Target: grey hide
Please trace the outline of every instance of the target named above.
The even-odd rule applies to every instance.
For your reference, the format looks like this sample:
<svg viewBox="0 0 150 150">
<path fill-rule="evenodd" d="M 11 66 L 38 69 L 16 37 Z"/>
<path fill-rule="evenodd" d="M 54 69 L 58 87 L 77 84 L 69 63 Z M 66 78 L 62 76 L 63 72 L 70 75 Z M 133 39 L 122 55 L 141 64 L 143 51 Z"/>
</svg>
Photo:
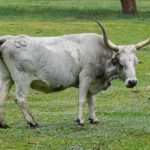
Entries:
<svg viewBox="0 0 150 150">
<path fill-rule="evenodd" d="M 16 102 L 21 110 L 24 116 L 28 123 L 32 127 L 36 127 L 37 125 L 29 111 L 26 104 L 26 100 L 30 87 L 34 89 L 48 93 L 65 89 L 70 87 L 74 87 L 79 88 L 78 110 L 77 119 L 78 124 L 83 125 L 84 121 L 83 114 L 83 104 L 87 101 L 89 109 L 89 119 L 91 123 L 97 123 L 98 121 L 97 117 L 96 117 L 94 108 L 95 102 L 95 97 L 97 93 L 108 88 L 111 84 L 111 80 L 118 78 L 122 80 L 127 87 L 134 87 L 137 82 L 135 70 L 135 67 L 138 62 L 136 55 L 136 49 L 135 45 L 119 46 L 119 51 L 117 52 L 111 49 L 106 47 L 103 40 L 103 36 L 97 34 L 91 33 L 83 33 L 81 34 L 77 34 L 60 36 L 56 37 L 32 37 L 24 35 L 14 36 L 4 36 L 0 38 L 0 45 L 1 43 L 0 51 L 1 55 L 0 64 L 0 127 L 6 128 L 7 126 L 4 121 L 3 106 L 12 85 L 15 84 L 16 88 Z M 61 98 L 60 101 L 61 104 Z"/>
</svg>

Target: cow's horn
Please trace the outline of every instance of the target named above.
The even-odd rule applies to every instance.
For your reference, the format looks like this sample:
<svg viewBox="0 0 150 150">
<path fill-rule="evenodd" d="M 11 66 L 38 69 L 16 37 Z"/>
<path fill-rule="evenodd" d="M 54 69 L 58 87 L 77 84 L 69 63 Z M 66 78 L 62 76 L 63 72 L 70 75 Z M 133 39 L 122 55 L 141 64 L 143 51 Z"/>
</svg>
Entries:
<svg viewBox="0 0 150 150">
<path fill-rule="evenodd" d="M 149 44 L 150 44 L 150 38 L 146 40 L 138 43 L 138 44 L 135 45 L 136 49 L 138 50 L 144 47 Z"/>
<path fill-rule="evenodd" d="M 102 25 L 100 25 L 102 24 L 97 21 L 93 19 L 92 20 L 94 21 L 98 24 L 101 29 L 103 33 L 104 42 L 106 46 L 107 47 L 113 50 L 114 51 L 118 52 L 119 51 L 119 47 L 110 41 L 108 39 L 106 31 Z"/>
</svg>

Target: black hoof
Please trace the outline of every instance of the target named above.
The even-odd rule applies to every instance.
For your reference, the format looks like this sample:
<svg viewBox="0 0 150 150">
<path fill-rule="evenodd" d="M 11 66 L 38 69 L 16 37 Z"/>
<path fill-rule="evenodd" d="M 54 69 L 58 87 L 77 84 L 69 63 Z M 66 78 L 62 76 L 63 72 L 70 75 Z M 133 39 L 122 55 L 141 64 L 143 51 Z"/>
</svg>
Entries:
<svg viewBox="0 0 150 150">
<path fill-rule="evenodd" d="M 84 123 L 81 123 L 80 119 L 76 119 L 76 122 L 79 124 L 77 125 L 84 126 Z"/>
<path fill-rule="evenodd" d="M 10 128 L 7 124 L 3 123 L 0 123 L 0 128 L 1 128 L 5 129 Z"/>
<path fill-rule="evenodd" d="M 29 124 L 31 128 L 35 129 L 35 128 L 39 127 L 38 123 L 33 123 L 35 124 L 28 122 L 28 124 Z"/>
<path fill-rule="evenodd" d="M 99 124 L 99 123 L 98 119 L 97 121 L 92 120 L 94 119 L 89 119 L 91 124 Z"/>
</svg>

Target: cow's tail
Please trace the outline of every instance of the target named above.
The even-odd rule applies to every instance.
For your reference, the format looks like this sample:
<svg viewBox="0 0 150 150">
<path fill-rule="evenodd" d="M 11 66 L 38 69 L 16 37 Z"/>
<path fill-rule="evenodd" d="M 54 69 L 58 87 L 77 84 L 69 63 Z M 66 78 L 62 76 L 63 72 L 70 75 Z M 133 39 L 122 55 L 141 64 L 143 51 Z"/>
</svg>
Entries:
<svg viewBox="0 0 150 150">
<path fill-rule="evenodd" d="M 2 38 L 0 38 L 0 59 L 2 59 L 2 46 L 6 41 L 6 39 Z"/>
<path fill-rule="evenodd" d="M 8 40 L 12 39 L 14 36 L 8 35 L 0 37 L 0 60 L 2 57 L 2 45 Z"/>
<path fill-rule="evenodd" d="M 8 38 L 9 40 L 8 36 L 4 36 L 0 37 L 0 82 L 4 83 L 2 82 L 6 80 L 13 82 L 11 81 L 13 81 L 11 75 L 11 74 L 6 64 L 5 63 L 4 59 L 2 54 L 4 49 L 3 46 L 6 41 L 7 43 Z"/>
<path fill-rule="evenodd" d="M 4 38 L 0 38 L 0 48 L 6 41 L 6 39 Z"/>
</svg>

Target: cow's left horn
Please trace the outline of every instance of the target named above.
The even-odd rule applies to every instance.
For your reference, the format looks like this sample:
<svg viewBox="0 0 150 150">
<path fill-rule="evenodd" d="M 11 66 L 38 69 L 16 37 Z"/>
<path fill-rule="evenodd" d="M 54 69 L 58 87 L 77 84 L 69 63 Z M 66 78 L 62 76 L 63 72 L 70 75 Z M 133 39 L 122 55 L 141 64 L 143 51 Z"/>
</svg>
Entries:
<svg viewBox="0 0 150 150">
<path fill-rule="evenodd" d="M 138 50 L 144 47 L 149 44 L 150 44 L 150 38 L 146 40 L 138 43 L 138 44 L 135 45 L 136 49 Z"/>
<path fill-rule="evenodd" d="M 113 50 L 114 51 L 118 52 L 119 51 L 119 47 L 110 41 L 108 39 L 106 31 L 102 25 L 100 25 L 102 24 L 97 21 L 93 19 L 92 20 L 94 21 L 98 24 L 101 29 L 103 33 L 104 42 L 106 46 L 107 47 Z"/>
</svg>

